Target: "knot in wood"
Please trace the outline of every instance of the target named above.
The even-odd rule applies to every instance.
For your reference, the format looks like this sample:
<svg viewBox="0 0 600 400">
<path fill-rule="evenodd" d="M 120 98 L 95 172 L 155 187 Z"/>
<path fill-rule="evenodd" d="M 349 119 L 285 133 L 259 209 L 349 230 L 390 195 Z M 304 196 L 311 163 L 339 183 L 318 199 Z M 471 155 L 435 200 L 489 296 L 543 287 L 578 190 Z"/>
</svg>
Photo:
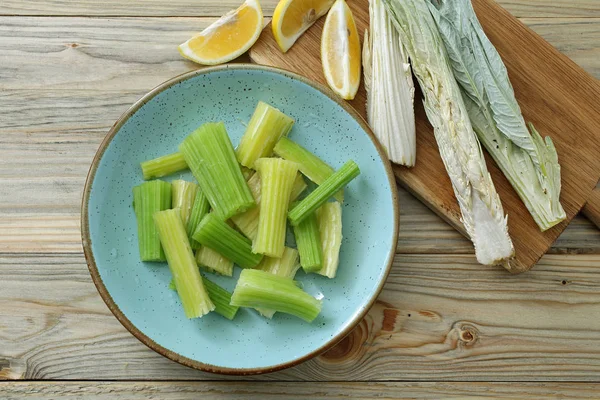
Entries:
<svg viewBox="0 0 600 400">
<path fill-rule="evenodd" d="M 462 345 L 466 346 L 470 346 L 474 345 L 477 341 L 479 336 L 479 332 L 474 326 L 470 325 L 462 325 L 459 330 L 459 339 Z"/>
</svg>

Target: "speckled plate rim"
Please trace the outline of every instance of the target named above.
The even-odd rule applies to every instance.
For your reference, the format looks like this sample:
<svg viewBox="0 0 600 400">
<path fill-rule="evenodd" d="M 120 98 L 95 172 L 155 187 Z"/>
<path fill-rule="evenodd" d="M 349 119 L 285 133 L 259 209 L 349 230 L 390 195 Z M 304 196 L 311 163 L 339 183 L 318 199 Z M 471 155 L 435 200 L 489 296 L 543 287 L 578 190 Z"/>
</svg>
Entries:
<svg viewBox="0 0 600 400">
<path fill-rule="evenodd" d="M 128 110 L 123 113 L 111 128 L 99 147 L 90 167 L 84 187 L 81 210 L 81 231 L 84 254 L 93 282 L 102 298 L 110 310 L 124 327 L 147 347 L 164 356 L 183 365 L 207 372 L 228 375 L 252 375 L 270 373 L 298 365 L 328 350 L 349 334 L 363 318 L 374 304 L 384 285 L 390 272 L 397 246 L 399 221 L 398 199 L 395 180 L 391 165 L 385 152 L 364 120 L 351 106 L 326 87 L 309 79 L 286 70 L 254 64 L 239 63 L 203 68 L 179 75 L 155 87 L 132 105 Z M 250 70 L 272 72 L 306 84 L 322 93 L 342 107 L 361 127 L 373 143 L 383 164 L 389 182 L 393 205 L 394 227 L 393 237 L 384 272 L 380 281 L 365 307 L 356 314 L 345 329 L 341 331 L 318 348 L 298 359 L 264 368 L 234 368 L 222 367 L 204 363 L 185 357 L 158 344 L 132 324 L 120 309 L 106 288 L 98 270 L 92 250 L 88 216 L 88 207 L 91 189 L 100 161 L 113 138 L 132 115 L 155 96 L 176 84 L 196 76 L 227 70 Z"/>
</svg>

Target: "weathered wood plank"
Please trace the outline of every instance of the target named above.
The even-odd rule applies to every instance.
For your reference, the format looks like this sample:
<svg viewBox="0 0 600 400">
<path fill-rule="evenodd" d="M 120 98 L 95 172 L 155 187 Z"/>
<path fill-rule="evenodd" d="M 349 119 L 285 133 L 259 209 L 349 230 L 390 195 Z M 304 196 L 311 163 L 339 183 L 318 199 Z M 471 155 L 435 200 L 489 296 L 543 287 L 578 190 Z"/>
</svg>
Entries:
<svg viewBox="0 0 600 400">
<path fill-rule="evenodd" d="M 546 255 L 534 270 L 521 276 L 511 276 L 499 269 L 488 269 L 478 266 L 472 255 L 398 255 L 384 290 L 365 320 L 345 339 L 326 354 L 295 368 L 258 378 L 268 380 L 427 380 L 475 381 L 572 380 L 597 381 L 600 373 L 600 321 L 596 317 L 600 309 L 600 255 Z M 148 349 L 124 329 L 104 305 L 92 283 L 81 255 L 0 255 L 0 378 L 55 379 L 128 379 L 139 380 L 222 379 L 215 375 L 205 374 L 173 363 Z"/>
<path fill-rule="evenodd" d="M 131 1 L 107 0 L 100 3 L 93 0 L 80 0 L 70 1 L 67 8 L 62 0 L 31 0 L 27 1 L 13 0 L 4 0 L 0 5 L 0 15 L 17 15 L 88 16 L 218 16 L 239 5 L 241 1 L 226 0 L 228 1 L 206 0 L 201 3 L 196 3 L 183 0 L 177 0 L 166 2 L 158 0 L 135 0 Z M 543 17 L 600 17 L 600 6 L 596 0 L 561 0 L 549 2 L 544 0 L 498 0 L 499 4 L 506 8 L 517 17 L 526 17 L 530 16 Z M 262 0 L 261 5 L 266 16 L 270 16 L 278 0 Z"/>
<path fill-rule="evenodd" d="M 428 399 L 460 399 L 476 397 L 478 399 L 510 399 L 564 397 L 572 399 L 595 399 L 600 388 L 598 384 L 578 383 L 563 384 L 551 383 L 469 383 L 431 382 L 379 382 L 327 383 L 309 384 L 301 382 L 280 383 L 276 382 L 156 382 L 22 382 L 0 383 L 0 392 L 4 392 L 6 400 L 26 399 L 49 400 L 56 398 L 102 400 L 114 399 L 143 400 L 150 398 L 159 398 L 163 400 L 195 400 L 200 397 L 205 400 L 220 399 L 266 400 L 273 399 L 301 399 L 322 400 L 351 398 L 360 399 L 409 399 L 413 398 Z"/>
<path fill-rule="evenodd" d="M 127 107 L 152 87 L 171 77 L 197 67 L 179 57 L 175 45 L 215 19 L 211 18 L 60 18 L 0 17 L 0 108 L 3 112 L 0 124 L 0 252 L 31 252 L 80 253 L 79 228 L 79 211 L 82 188 L 89 165 L 98 146 L 110 126 Z M 398 252 L 405 253 L 473 253 L 471 244 L 401 189 L 401 226 Z M 600 19 L 531 19 L 526 22 L 595 75 L 600 77 Z M 600 233 L 582 218 L 577 218 L 557 242 L 553 252 L 600 252 Z"/>
</svg>

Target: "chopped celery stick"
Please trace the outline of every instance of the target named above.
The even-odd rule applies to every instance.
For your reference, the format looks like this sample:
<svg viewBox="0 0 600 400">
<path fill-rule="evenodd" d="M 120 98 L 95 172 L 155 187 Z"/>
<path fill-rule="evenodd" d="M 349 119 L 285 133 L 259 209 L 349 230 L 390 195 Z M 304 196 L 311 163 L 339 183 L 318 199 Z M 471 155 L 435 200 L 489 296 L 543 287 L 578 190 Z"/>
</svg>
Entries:
<svg viewBox="0 0 600 400">
<path fill-rule="evenodd" d="M 308 322 L 313 321 L 320 312 L 322 303 L 298 287 L 293 279 L 277 276 L 264 271 L 251 269 L 245 269 L 241 273 L 233 293 L 230 304 L 243 307 L 264 308 L 297 316 Z"/>
<path fill-rule="evenodd" d="M 199 266 L 204 267 L 211 272 L 227 276 L 232 276 L 233 272 L 233 262 L 223 256 L 214 250 L 210 248 L 205 246 L 201 246 L 196 252 L 196 260 Z"/>
<path fill-rule="evenodd" d="M 235 155 L 234 150 L 223 123 L 206 123 L 189 135 L 181 144 L 179 148 L 214 211 L 220 218 L 225 220 L 236 214 L 244 211 L 255 205 L 253 197 L 243 176 Z"/>
<path fill-rule="evenodd" d="M 280 158 L 262 158 L 254 162 L 261 179 L 261 193 L 258 231 L 252 246 L 252 252 L 267 255 L 271 257 L 281 257 L 284 249 L 286 230 L 286 219 L 292 187 L 298 171 L 298 164 Z"/>
<path fill-rule="evenodd" d="M 297 226 L 300 222 L 328 200 L 331 196 L 346 185 L 353 179 L 359 175 L 360 171 L 358 166 L 354 161 L 350 160 L 330 177 L 320 185 L 304 199 L 300 202 L 289 212 L 288 217 L 293 226 Z"/>
<path fill-rule="evenodd" d="M 303 269 L 307 273 L 320 271 L 322 266 L 322 249 L 321 241 L 317 219 L 315 213 L 311 213 L 302 221 L 298 225 L 293 227 L 296 242 L 300 257 L 300 263 Z"/>
<path fill-rule="evenodd" d="M 205 277 L 202 277 L 203 284 L 211 300 L 215 306 L 214 311 L 217 313 L 230 320 L 234 318 L 239 308 L 240 307 L 230 305 L 231 295 L 228 291 L 211 281 Z M 174 279 L 172 279 L 169 284 L 169 289 L 177 291 Z"/>
<path fill-rule="evenodd" d="M 154 221 L 158 231 L 163 248 L 183 306 L 186 317 L 191 318 L 201 317 L 211 311 L 215 308 L 206 291 L 201 278 L 186 232 L 179 213 L 177 210 L 167 210 L 154 213 Z"/>
<path fill-rule="evenodd" d="M 181 217 L 184 227 L 187 227 L 195 200 L 199 187 L 195 183 L 181 180 L 172 181 L 172 209 L 179 209 Z"/>
<path fill-rule="evenodd" d="M 275 154 L 287 160 L 295 162 L 299 164 L 299 169 L 305 176 L 318 185 L 322 184 L 325 180 L 335 172 L 334 169 L 309 151 L 286 137 L 282 137 L 274 148 Z M 343 189 L 334 195 L 338 201 L 343 202 Z"/>
<path fill-rule="evenodd" d="M 214 303 L 215 307 L 214 311 L 226 318 L 230 320 L 233 320 L 239 308 L 239 306 L 230 305 L 232 294 L 220 286 L 203 276 L 203 282 L 212 302 Z"/>
<path fill-rule="evenodd" d="M 144 179 L 148 180 L 165 176 L 187 169 L 188 166 L 183 156 L 180 152 L 177 152 L 140 163 Z"/>
<path fill-rule="evenodd" d="M 278 276 L 289 278 L 294 278 L 295 275 L 300 266 L 299 261 L 298 263 L 299 255 L 298 250 L 289 247 L 285 247 L 284 252 L 281 258 L 264 257 L 260 264 L 255 268 Z M 256 310 L 265 317 L 271 319 L 275 313 L 273 309 L 257 308 Z"/>
<path fill-rule="evenodd" d="M 143 261 L 165 261 L 165 255 L 162 249 L 158 233 L 153 220 L 153 214 L 158 211 L 162 211 L 171 207 L 171 199 L 172 191 L 170 183 L 159 180 L 154 180 L 142 184 L 133 188 L 133 193 L 134 201 L 133 206 L 137 221 L 140 258 Z"/>
<path fill-rule="evenodd" d="M 286 136 L 294 124 L 294 120 L 277 109 L 261 101 L 259 101 L 244 134 L 236 151 L 238 160 L 241 165 L 250 168 L 254 168 L 254 162 L 260 158 L 271 156 L 274 146 L 281 137 Z"/>
<path fill-rule="evenodd" d="M 260 173 L 256 173 L 248 180 L 248 184 L 257 204 L 258 205 L 240 214 L 234 216 L 230 219 L 244 235 L 253 241 L 255 240 L 257 235 L 259 218 L 261 194 L 260 186 L 261 186 Z M 298 173 L 297 174 L 293 184 L 290 196 L 290 203 L 296 199 L 307 187 L 302 174 Z"/>
<path fill-rule="evenodd" d="M 213 213 L 208 213 L 201 221 L 192 237 L 204 246 L 211 248 L 243 268 L 254 268 L 262 259 L 263 255 L 252 253 L 252 249 L 251 242 L 241 234 L 228 225 Z"/>
<path fill-rule="evenodd" d="M 206 197 L 200 188 L 198 188 L 188 222 L 186 229 L 190 242 L 192 249 L 196 249 L 200 248 L 200 244 L 196 241 L 192 239 L 192 236 L 195 231 L 197 226 L 203 217 L 208 213 L 210 206 Z"/>
<path fill-rule="evenodd" d="M 341 206 L 339 202 L 329 202 L 322 205 L 316 212 L 316 216 L 320 234 L 323 259 L 323 264 L 322 269 L 317 273 L 331 278 L 335 277 L 339 262 L 339 255 L 342 238 L 342 223 Z"/>
<path fill-rule="evenodd" d="M 255 171 L 249 168 L 242 166 L 240 167 L 242 174 L 246 180 L 247 181 L 254 175 Z"/>
</svg>

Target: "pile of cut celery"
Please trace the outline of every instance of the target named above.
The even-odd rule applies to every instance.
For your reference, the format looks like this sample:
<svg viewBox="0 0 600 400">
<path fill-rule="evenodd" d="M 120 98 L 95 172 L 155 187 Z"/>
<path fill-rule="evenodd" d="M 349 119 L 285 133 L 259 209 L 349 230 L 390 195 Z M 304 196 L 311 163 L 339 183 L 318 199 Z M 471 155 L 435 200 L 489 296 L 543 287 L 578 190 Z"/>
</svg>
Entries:
<svg viewBox="0 0 600 400">
<path fill-rule="evenodd" d="M 278 312 L 291 314 L 311 323 L 321 311 L 322 302 L 302 290 L 293 280 L 298 270 L 334 278 L 338 267 L 342 235 L 341 205 L 344 187 L 361 173 L 356 163 L 351 159 L 336 171 L 325 162 L 287 137 L 295 121 L 277 109 L 263 102 L 259 102 L 238 146 L 234 148 L 223 123 L 205 123 L 183 140 L 178 152 L 140 163 L 145 182 L 133 188 L 133 206 L 137 220 L 140 257 L 142 261 L 168 263 L 172 276 L 170 288 L 177 291 L 187 318 L 198 318 L 212 311 L 232 320 L 240 307 L 250 307 L 269 319 Z M 207 273 L 233 277 L 234 263 L 242 269 L 233 294 L 208 279 Z M 157 179 L 189 168 L 197 182 L 178 180 L 168 182 Z M 286 233 L 288 221 L 292 228 L 297 248 L 286 247 Z M 305 194 L 307 187 L 304 176 L 317 186 L 312 192 Z"/>
</svg>

